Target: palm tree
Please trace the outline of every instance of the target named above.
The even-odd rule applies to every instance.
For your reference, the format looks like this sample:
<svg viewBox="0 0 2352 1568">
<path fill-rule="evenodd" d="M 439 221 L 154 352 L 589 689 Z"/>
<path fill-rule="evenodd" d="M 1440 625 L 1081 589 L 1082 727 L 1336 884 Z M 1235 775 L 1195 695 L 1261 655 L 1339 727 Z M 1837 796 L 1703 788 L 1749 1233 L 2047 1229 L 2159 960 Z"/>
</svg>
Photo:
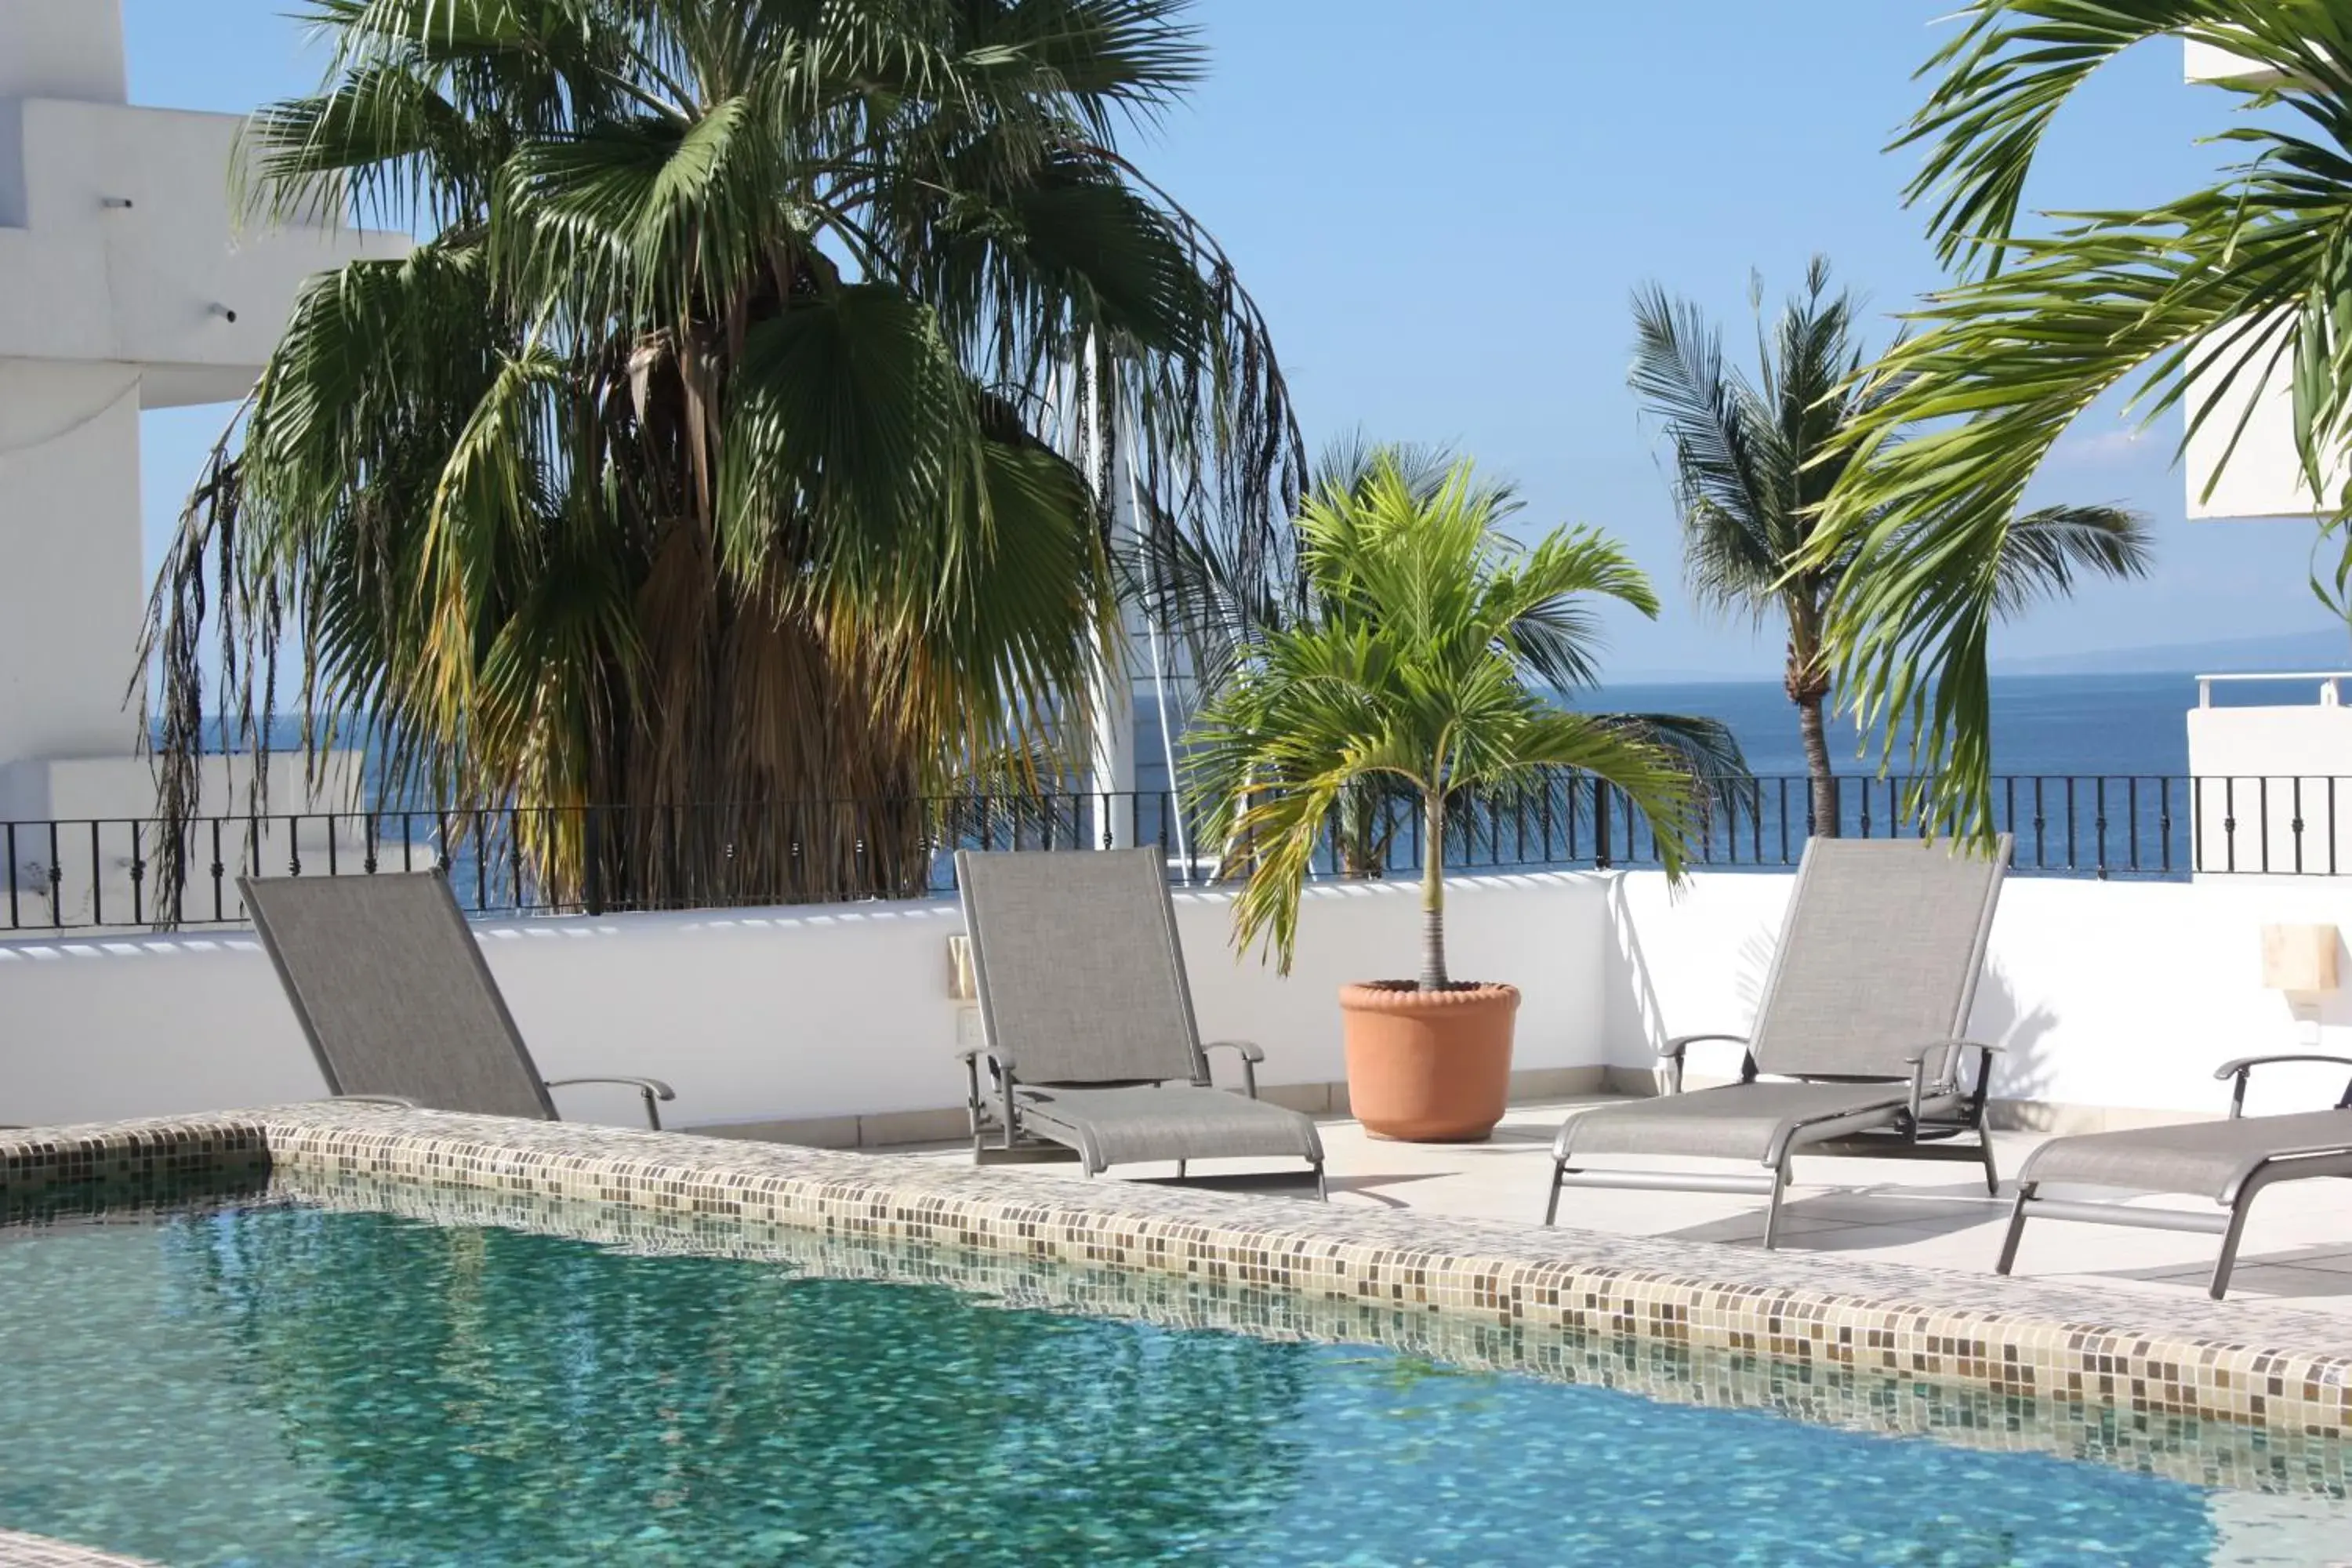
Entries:
<svg viewBox="0 0 2352 1568">
<path fill-rule="evenodd" d="M 1227 555 L 1173 534 L 1145 567 L 1155 612 L 1177 637 L 1200 690 L 1212 697 L 1250 667 L 1263 633 L 1276 629 L 1312 629 L 1343 611 L 1311 577 L 1255 582 Z M 1334 440 L 1318 456 L 1310 474 L 1306 500 L 1327 508 L 1372 505 L 1380 476 L 1392 469 L 1420 506 L 1435 505 L 1461 466 L 1450 448 L 1410 443 L 1373 443 L 1359 432 Z M 1401 828 L 1411 821 L 1412 790 L 1398 777 L 1370 773 L 1344 786 L 1333 809 L 1332 850 L 1343 877 L 1375 879 L 1386 876 Z M 1730 811 L 1740 783 L 1749 777 L 1744 756 L 1728 727 L 1712 719 L 1661 712 L 1602 714 L 1604 721 L 1675 754 L 1692 775 L 1706 780 Z M 1595 627 L 1581 614 L 1567 613 L 1555 621 L 1532 622 L 1520 629 L 1521 647 L 1536 679 L 1564 698 L 1585 693 L 1598 679 L 1592 656 Z M 1484 510 L 1496 526 L 1507 524 L 1523 507 L 1510 481 L 1474 475 L 1467 504 Z"/>
<path fill-rule="evenodd" d="M 332 55 L 320 92 L 263 110 L 248 133 L 243 175 L 265 215 L 324 205 L 425 237 L 406 260 L 360 262 L 316 279 L 188 508 L 151 609 L 150 649 L 162 655 L 166 814 L 193 812 L 207 721 L 207 655 L 245 742 L 266 748 L 280 645 L 297 653 L 310 752 L 355 739 L 372 753 L 384 798 L 516 807 L 531 864 L 559 901 L 602 879 L 613 901 L 761 895 L 819 899 L 918 887 L 929 858 L 921 800 L 1002 761 L 1072 749 L 1073 701 L 1117 638 L 1116 591 L 1097 500 L 1116 463 L 1149 491 L 1150 527 L 1220 540 L 1248 572 L 1284 575 L 1304 458 L 1264 324 L 1215 243 L 1118 153 L 1117 132 L 1178 100 L 1202 64 L 1180 0 L 313 0 Z"/>
<path fill-rule="evenodd" d="M 1832 293 L 1827 259 L 1813 259 L 1802 289 L 1759 334 L 1756 379 L 1727 364 L 1719 335 L 1697 307 L 1653 286 L 1634 297 L 1637 347 L 1630 384 L 1663 424 L 1672 447 L 1674 498 L 1684 532 L 1686 581 L 1702 603 L 1720 610 L 1746 610 L 1759 625 L 1777 612 L 1787 626 L 1784 690 L 1796 708 L 1811 784 L 1811 831 L 1834 837 L 1841 819 L 1822 710 L 1834 685 L 1824 637 L 1835 602 L 1870 589 L 1856 580 L 1878 563 L 1848 542 L 1832 546 L 1820 541 L 1823 504 L 1865 450 L 1854 432 L 1870 427 L 1900 383 L 1864 378 L 1865 354 L 1855 340 L 1859 303 L 1850 290 Z M 2078 571 L 2128 577 L 2145 572 L 2149 552 L 2143 520 L 2129 511 L 2103 506 L 2054 506 L 2010 518 L 1992 565 L 1992 609 L 2014 615 L 2040 597 L 2063 595 Z M 1938 521 L 1931 506 L 1886 520 L 1892 531 L 1906 536 L 1932 529 Z M 1760 310 L 1760 281 L 1750 296 Z"/>
<path fill-rule="evenodd" d="M 2312 493 L 2323 496 L 2326 461 L 2352 434 L 2352 372 L 2343 237 L 2352 226 L 2352 12 L 2336 0 L 1969 0 L 1963 27 L 1927 66 L 1941 78 L 1899 142 L 1928 149 L 1908 196 L 1931 207 L 1930 231 L 1958 278 L 1917 312 L 1918 331 L 1889 353 L 1878 374 L 1889 387 L 1854 437 L 1868 446 L 1907 426 L 1926 430 L 1849 473 L 1831 499 L 1813 551 L 1861 558 L 1832 615 L 1827 647 L 1891 745 L 1908 726 L 1913 755 L 1940 775 L 1935 813 L 1979 832 L 1990 822 L 1984 640 L 2002 592 L 1998 570 L 2020 498 L 2062 435 L 2102 395 L 2124 387 L 2151 419 L 2183 405 L 2191 433 L 2213 421 L 2225 395 L 2291 376 L 2295 435 Z M 2151 206 L 2069 214 L 2021 233 L 2023 188 L 2058 110 L 2105 63 L 2145 42 L 2177 50 L 2184 38 L 2244 60 L 2245 76 L 2221 86 L 2246 113 L 2215 136 L 2243 153 L 2215 184 Z M 2326 531 L 2344 542 L 2344 494 L 2325 499 Z M 2328 590 L 2342 609 L 2350 553 Z M 2215 424 L 2232 453 L 2243 424 Z"/>
<path fill-rule="evenodd" d="M 1213 843 L 1240 845 L 1249 875 L 1234 906 L 1237 941 L 1269 943 L 1286 973 L 1294 949 L 1298 903 L 1336 805 L 1361 780 L 1389 781 L 1410 792 L 1421 813 L 1424 925 L 1420 989 L 1449 987 L 1444 940 L 1444 872 L 1449 802 L 1473 790 L 1531 787 L 1545 769 L 1566 769 L 1616 785 L 1651 823 L 1670 876 L 1680 877 L 1698 790 L 1674 752 L 1605 716 L 1563 710 L 1534 689 L 1563 657 L 1584 673 L 1593 666 L 1589 599 L 1612 599 L 1654 616 L 1658 604 L 1645 579 L 1617 546 L 1591 530 L 1563 529 L 1524 549 L 1499 530 L 1497 497 L 1465 460 L 1453 465 L 1434 494 L 1417 485 L 1398 453 L 1379 453 L 1360 483 L 1309 497 L 1299 517 L 1304 582 L 1318 613 L 1259 633 L 1200 715 L 1192 792 Z"/>
</svg>

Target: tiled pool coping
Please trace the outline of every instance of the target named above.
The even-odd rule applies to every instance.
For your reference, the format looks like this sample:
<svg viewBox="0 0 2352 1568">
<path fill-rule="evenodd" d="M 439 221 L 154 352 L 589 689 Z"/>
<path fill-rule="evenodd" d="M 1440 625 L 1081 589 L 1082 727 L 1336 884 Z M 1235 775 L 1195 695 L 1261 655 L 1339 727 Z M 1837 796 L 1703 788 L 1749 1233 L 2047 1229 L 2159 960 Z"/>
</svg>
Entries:
<svg viewBox="0 0 2352 1568">
<path fill-rule="evenodd" d="M 682 1221 L 716 1239 L 808 1232 L 860 1245 L 903 1244 L 1184 1279 L 1363 1321 L 1428 1321 L 1517 1332 L 1546 1330 L 1900 1378 L 2156 1417 L 2223 1421 L 2335 1443 L 2352 1435 L 2352 1327 L 2342 1319 L 2251 1301 L 2111 1295 L 2074 1286 L 1651 1237 L 1626 1237 L 1406 1213 L 1369 1214 L 1297 1201 L 959 1166 L 830 1151 L 328 1102 L 174 1119 L 0 1133 L 0 1213 L 99 1183 L 198 1180 L 268 1169 L 294 1193 L 380 1207 L 440 1205 L 479 1215 L 483 1204 L 551 1202 Z"/>
</svg>

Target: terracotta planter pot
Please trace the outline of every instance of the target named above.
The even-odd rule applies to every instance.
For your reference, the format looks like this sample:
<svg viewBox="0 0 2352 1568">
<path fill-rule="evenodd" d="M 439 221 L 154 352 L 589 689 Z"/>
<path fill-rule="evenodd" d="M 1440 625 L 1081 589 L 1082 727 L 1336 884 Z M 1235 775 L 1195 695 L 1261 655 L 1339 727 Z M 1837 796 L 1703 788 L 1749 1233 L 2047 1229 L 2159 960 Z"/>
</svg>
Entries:
<svg viewBox="0 0 2352 1568">
<path fill-rule="evenodd" d="M 1521 994 L 1509 984 L 1478 984 L 1424 994 L 1410 982 L 1375 982 L 1341 988 L 1350 1110 L 1369 1132 L 1383 1138 L 1423 1142 L 1483 1142 L 1503 1114 L 1507 1097 L 1515 1017 Z"/>
</svg>

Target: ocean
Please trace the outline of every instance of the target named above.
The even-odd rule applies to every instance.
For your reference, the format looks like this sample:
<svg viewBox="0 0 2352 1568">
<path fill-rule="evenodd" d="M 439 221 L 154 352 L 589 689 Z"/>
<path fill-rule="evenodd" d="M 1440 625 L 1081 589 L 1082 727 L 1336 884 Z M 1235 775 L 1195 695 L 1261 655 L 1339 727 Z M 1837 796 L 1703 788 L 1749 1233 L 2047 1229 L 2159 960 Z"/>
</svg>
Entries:
<svg viewBox="0 0 2352 1568">
<path fill-rule="evenodd" d="M 2027 675 L 1995 678 L 1991 685 L 1995 771 L 2005 774 L 2186 775 L 2186 714 L 2199 700 L 2194 675 L 2184 674 Z M 1751 772 L 1764 777 L 1805 773 L 1795 711 L 1777 680 L 1621 684 L 1579 694 L 1570 704 L 1584 710 L 1696 715 L 1728 724 L 1742 747 Z M 1155 704 L 1148 699 L 1138 702 L 1138 785 L 1146 793 L 1165 789 L 1168 776 Z M 1831 752 L 1840 774 L 1876 773 L 1876 752 L 1865 753 L 1854 724 L 1842 717 L 1832 721 Z M 2217 704 L 2310 700 L 2310 689 L 2265 684 L 2217 686 Z M 299 726 L 282 716 L 273 728 L 273 746 L 289 752 L 299 748 Z M 221 750 L 224 734 L 217 720 L 207 737 L 207 750 Z"/>
<path fill-rule="evenodd" d="M 2026 775 L 2185 775 L 2188 770 L 2185 715 L 2199 700 L 2192 673 L 1997 676 L 1991 683 L 1994 766 L 1998 773 Z M 1579 694 L 1571 705 L 1584 710 L 1693 715 L 1722 721 L 1739 741 L 1751 771 L 1762 778 L 1806 773 L 1795 710 L 1777 680 L 1619 685 Z M 1875 775 L 1878 762 L 1849 719 L 1840 717 L 1831 724 L 1831 757 L 1841 774 Z M 1167 774 L 1155 712 L 1147 701 L 1139 711 L 1139 786 L 1147 791 L 1164 789 Z M 2216 702 L 2308 700 L 2307 690 L 2268 684 L 2216 688 Z"/>
<path fill-rule="evenodd" d="M 2005 774 L 2187 774 L 2186 714 L 2199 700 L 2192 674 L 1997 676 L 1990 683 L 1994 772 Z M 1723 721 L 1739 740 L 1751 771 L 1759 775 L 1801 774 L 1807 770 L 1799 738 L 1796 710 L 1778 681 L 1621 686 L 1585 695 L 1574 705 L 1585 710 L 1690 714 Z M 1830 726 L 1832 761 L 1839 773 L 1874 773 L 1877 761 L 1849 718 L 1840 717 Z M 2284 688 L 2218 688 L 2217 700 L 2280 701 Z M 1902 767 L 1903 749 L 1898 747 L 1895 765 Z"/>
</svg>

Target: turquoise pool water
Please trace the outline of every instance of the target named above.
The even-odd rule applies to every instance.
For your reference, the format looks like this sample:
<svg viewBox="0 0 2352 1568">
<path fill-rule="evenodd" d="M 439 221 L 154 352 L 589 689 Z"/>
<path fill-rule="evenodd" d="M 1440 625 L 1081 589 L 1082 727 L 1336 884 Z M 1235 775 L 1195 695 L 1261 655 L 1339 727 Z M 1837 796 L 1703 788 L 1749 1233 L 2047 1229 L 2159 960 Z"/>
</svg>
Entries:
<svg viewBox="0 0 2352 1568">
<path fill-rule="evenodd" d="M 2120 1469 L 1812 1426 L 1765 1414 L 1670 1405 L 1593 1386 L 1456 1372 L 1383 1352 L 1003 1309 L 950 1289 L 810 1278 L 768 1263 L 625 1254 L 557 1237 L 261 1203 L 128 1222 L 0 1229 L 0 1523 L 184 1565 L 637 1564 L 1934 1564 L 1940 1568 L 2311 1563 L 2310 1540 L 2352 1541 L 2326 1498 L 2245 1517 L 2231 1496 Z"/>
</svg>

